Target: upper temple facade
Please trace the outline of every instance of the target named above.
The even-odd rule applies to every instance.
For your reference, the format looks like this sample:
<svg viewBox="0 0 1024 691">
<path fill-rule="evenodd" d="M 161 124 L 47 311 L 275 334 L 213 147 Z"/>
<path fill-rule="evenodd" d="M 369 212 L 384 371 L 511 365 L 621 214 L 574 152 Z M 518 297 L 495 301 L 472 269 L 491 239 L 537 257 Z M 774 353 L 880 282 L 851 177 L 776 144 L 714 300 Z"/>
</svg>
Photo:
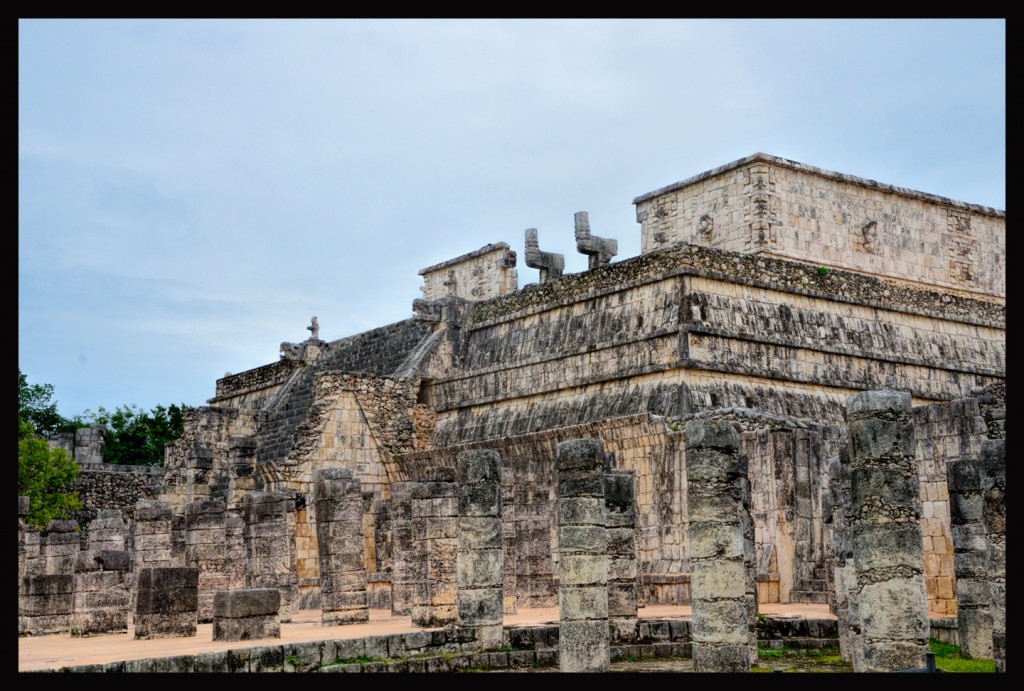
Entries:
<svg viewBox="0 0 1024 691">
<path fill-rule="evenodd" d="M 1004 298 L 1006 265 L 1005 212 L 826 170 L 758 153 L 635 198 L 637 220 L 641 225 L 643 254 L 682 242 L 744 253 L 757 253 L 976 295 Z"/>
<path fill-rule="evenodd" d="M 391 593 L 398 546 L 393 532 L 395 484 L 424 479 L 435 465 L 452 467 L 461 450 L 492 449 L 501 454 L 506 548 L 505 609 L 557 604 L 554 445 L 569 438 L 599 438 L 619 468 L 637 477 L 637 581 L 646 602 L 684 602 L 690 596 L 682 420 L 696 416 L 728 418 L 738 427 L 749 463 L 756 536 L 758 589 L 762 601 L 823 601 L 827 590 L 824 529 L 828 459 L 839 453 L 847 398 L 863 390 L 892 389 L 909 392 L 919 420 L 917 446 L 921 475 L 929 606 L 940 612 L 956 610 L 944 461 L 973 453 L 984 438 L 1004 433 L 993 407 L 1005 380 L 1005 212 L 757 154 L 634 198 L 642 240 L 642 255 L 616 261 L 617 240 L 592 236 L 586 212 L 575 213 L 576 246 L 591 259 L 588 271 L 563 275 L 564 257 L 540 250 L 535 229 L 526 229 L 525 270 L 507 242 L 496 242 L 420 271 L 424 284 L 409 319 L 338 340 L 323 341 L 314 320 L 308 340 L 282 344 L 281 360 L 218 380 L 208 406 L 188 411 L 185 435 L 169 448 L 160 499 L 180 513 L 188 502 L 222 497 L 233 510 L 250 491 L 288 488 L 296 493 L 295 566 L 299 591 L 316 592 L 319 577 L 311 482 L 317 469 L 350 468 L 364 492 L 365 566 L 372 588 Z M 519 290 L 517 272 L 537 269 L 541 279 Z"/>
</svg>

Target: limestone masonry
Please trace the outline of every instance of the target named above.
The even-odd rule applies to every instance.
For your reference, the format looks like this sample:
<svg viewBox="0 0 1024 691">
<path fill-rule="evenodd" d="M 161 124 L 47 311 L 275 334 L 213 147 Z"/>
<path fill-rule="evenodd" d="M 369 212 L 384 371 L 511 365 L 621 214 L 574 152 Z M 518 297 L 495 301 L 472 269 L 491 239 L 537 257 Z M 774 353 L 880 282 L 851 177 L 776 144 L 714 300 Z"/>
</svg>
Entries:
<svg viewBox="0 0 1024 691">
<path fill-rule="evenodd" d="M 88 547 L 88 537 L 53 529 L 20 531 L 21 633 L 126 626 L 108 600 L 90 616 L 73 582 L 107 578 L 149 636 L 169 635 L 215 617 L 227 637 L 287 622 L 297 608 L 323 609 L 325 622 L 365 621 L 367 608 L 388 608 L 426 626 L 455 623 L 494 649 L 500 643 L 500 612 L 563 603 L 562 670 L 605 670 L 609 642 L 635 638 L 637 605 L 694 603 L 694 639 L 702 670 L 746 670 L 756 643 L 756 602 L 830 602 L 838 616 L 841 648 L 859 671 L 914 666 L 924 649 L 929 623 L 958 617 L 957 575 L 965 579 L 968 648 L 1005 655 L 1003 608 L 1001 525 L 982 516 L 983 486 L 996 487 L 987 516 L 1000 516 L 1006 480 L 993 460 L 979 477 L 983 447 L 1005 436 L 1005 212 L 756 154 L 634 198 L 643 252 L 616 262 L 617 240 L 593 235 L 586 211 L 572 217 L 578 251 L 588 256 L 588 271 L 564 275 L 564 256 L 541 251 L 536 228 L 525 229 L 526 287 L 518 289 L 517 254 L 501 241 L 419 271 L 424 283 L 409 319 L 338 340 L 323 341 L 314 316 L 305 342 L 282 343 L 279 361 L 220 379 L 207 406 L 186 411 L 186 433 L 166 450 L 165 468 L 136 472 L 103 464 L 94 435 L 60 441 L 81 463 L 82 526 L 95 518 L 124 520 L 120 546 Z M 226 591 L 281 593 L 253 624 L 228 614 Z M 157 593 L 172 578 L 185 581 L 196 610 L 162 614 Z M 91 556 L 75 568 L 78 549 L 127 550 L 132 569 Z M 594 466 L 585 473 L 562 467 L 584 441 Z M 914 594 L 905 611 L 885 611 L 886 597 L 898 591 Z M 877 428 L 893 438 L 898 454 L 869 432 Z"/>
</svg>

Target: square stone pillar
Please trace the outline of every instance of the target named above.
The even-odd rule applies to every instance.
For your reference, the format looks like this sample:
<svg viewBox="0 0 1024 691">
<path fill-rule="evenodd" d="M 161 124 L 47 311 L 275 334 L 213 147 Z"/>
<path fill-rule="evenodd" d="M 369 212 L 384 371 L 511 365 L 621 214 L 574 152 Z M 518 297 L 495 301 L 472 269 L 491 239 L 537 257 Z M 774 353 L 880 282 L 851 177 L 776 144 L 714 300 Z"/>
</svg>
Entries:
<svg viewBox="0 0 1024 691">
<path fill-rule="evenodd" d="M 391 496 L 390 515 L 392 535 L 391 556 L 392 569 L 391 576 L 391 610 L 393 615 L 400 616 L 411 615 L 414 583 L 417 579 L 417 564 L 414 541 L 412 535 L 412 482 L 396 482 L 391 485 Z"/>
<path fill-rule="evenodd" d="M 692 602 L 691 630 L 694 672 L 748 672 L 751 666 L 750 651 L 752 631 L 749 611 L 751 594 L 749 570 L 752 566 L 747 542 L 749 517 L 745 519 L 744 489 L 747 476 L 746 457 L 739 452 L 739 435 L 728 421 L 694 419 L 685 425 L 687 496 Z"/>
<path fill-rule="evenodd" d="M 210 499 L 191 502 L 184 508 L 184 541 L 185 565 L 199 568 L 198 597 L 198 617 L 202 624 L 213 620 L 213 602 L 215 593 L 222 590 L 239 589 L 245 587 L 245 560 L 237 558 L 239 545 L 229 546 L 228 537 L 230 533 L 238 541 L 238 534 L 227 530 L 228 513 L 226 501 L 222 499 Z"/>
<path fill-rule="evenodd" d="M 367 622 L 369 618 L 361 484 L 349 467 L 317 470 L 314 480 L 315 513 L 320 575 L 322 624 L 326 626 Z"/>
<path fill-rule="evenodd" d="M 269 492 L 254 492 L 244 496 L 241 507 L 245 523 L 244 540 L 248 561 L 246 588 L 278 588 L 281 592 L 281 622 L 290 622 L 297 599 L 297 579 L 295 545 L 296 501 L 294 490 L 276 490 Z"/>
<path fill-rule="evenodd" d="M 988 542 L 984 516 L 984 498 L 981 487 L 981 461 L 974 459 L 964 459 L 947 463 L 947 482 L 950 506 L 951 535 L 953 540 L 957 603 L 957 636 L 962 656 L 976 659 L 993 659 L 993 629 L 990 608 L 990 586 L 988 574 Z"/>
<path fill-rule="evenodd" d="M 89 636 L 98 634 L 127 633 L 130 601 L 130 581 L 128 577 L 130 568 L 130 553 L 123 550 L 86 550 L 78 554 L 73 583 L 73 599 L 70 631 L 72 636 Z"/>
<path fill-rule="evenodd" d="M 625 643 L 636 642 L 638 633 L 638 610 L 636 534 L 636 480 L 635 471 L 609 471 L 604 474 L 605 488 L 606 527 L 608 564 L 608 611 L 611 641 Z"/>
<path fill-rule="evenodd" d="M 990 592 L 990 607 L 993 630 L 993 655 L 997 672 L 1006 673 L 1006 515 L 1005 495 L 1006 487 L 1006 458 L 1005 439 L 982 441 L 981 459 L 982 485 L 984 501 L 984 520 L 988 545 L 988 576 Z"/>
<path fill-rule="evenodd" d="M 608 581 L 607 526 L 604 471 L 606 460 L 602 441 L 595 439 L 578 439 L 561 442 L 557 447 L 557 510 L 559 566 L 559 666 L 561 672 L 607 672 L 610 665 L 610 646 Z"/>
<path fill-rule="evenodd" d="M 41 635 L 61 633 L 69 633 L 73 604 L 73 575 L 69 574 L 43 574 L 27 575 L 23 577 L 19 602 L 19 635 Z"/>
<path fill-rule="evenodd" d="M 850 455 L 851 504 L 848 519 L 859 592 L 858 601 L 863 660 L 854 659 L 854 671 L 887 672 L 924 668 L 930 628 L 925 587 L 923 545 L 920 524 L 920 483 L 914 443 L 914 430 L 909 393 L 897 391 L 866 391 L 850 397 L 847 402 Z"/>
<path fill-rule="evenodd" d="M 123 512 L 119 509 L 100 509 L 95 519 L 89 522 L 86 528 L 87 548 L 91 550 L 125 551 L 128 529 L 123 516 Z"/>
<path fill-rule="evenodd" d="M 457 539 L 457 609 L 459 626 L 472 632 L 481 650 L 496 650 L 503 645 L 503 575 L 504 571 L 502 517 L 501 459 L 497 452 L 484 450 L 460 452 L 457 459 L 458 510 Z"/>
<path fill-rule="evenodd" d="M 74 572 L 77 557 L 82 548 L 82 537 L 76 521 L 55 519 L 49 522 L 42 534 L 41 547 L 41 552 L 45 574 L 70 574 Z"/>
<path fill-rule="evenodd" d="M 424 481 L 413 483 L 411 507 L 412 511 L 411 530 L 415 555 L 411 610 L 413 624 L 422 627 L 436 627 L 457 623 L 456 586 L 458 495 L 455 481 L 455 468 L 436 467 L 426 470 Z"/>
</svg>

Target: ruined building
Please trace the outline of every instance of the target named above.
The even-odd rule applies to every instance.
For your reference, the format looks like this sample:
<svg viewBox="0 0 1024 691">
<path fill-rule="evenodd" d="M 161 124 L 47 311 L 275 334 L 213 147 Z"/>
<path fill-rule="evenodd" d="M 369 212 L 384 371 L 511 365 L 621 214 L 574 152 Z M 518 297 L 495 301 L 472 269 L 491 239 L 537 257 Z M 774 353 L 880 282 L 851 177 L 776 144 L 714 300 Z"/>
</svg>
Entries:
<svg viewBox="0 0 1024 691">
<path fill-rule="evenodd" d="M 184 561 L 189 546 L 182 537 L 200 502 L 219 502 L 225 533 L 242 545 L 247 529 L 231 518 L 269 510 L 267 497 L 278 497 L 289 514 L 282 607 L 319 607 L 321 594 L 315 483 L 318 471 L 349 468 L 362 493 L 363 563 L 371 605 L 407 614 L 416 607 L 408 575 L 410 484 L 454 468 L 462 451 L 497 451 L 501 465 L 504 609 L 557 605 L 559 550 L 555 512 L 557 444 L 571 439 L 598 438 L 618 471 L 635 472 L 637 594 L 642 603 L 690 602 L 686 481 L 686 420 L 705 418 L 730 421 L 748 462 L 757 596 L 763 602 L 825 602 L 830 590 L 828 460 L 837 456 L 845 431 L 845 401 L 857 392 L 889 388 L 910 393 L 916 429 L 927 596 L 930 611 L 954 617 L 957 609 L 946 463 L 979 455 L 984 440 L 1004 436 L 1006 213 L 757 153 L 633 199 L 643 241 L 641 255 L 616 262 L 617 242 L 592 231 L 586 212 L 575 214 L 576 247 L 590 258 L 588 271 L 564 275 L 564 257 L 540 249 L 536 228 L 526 230 L 525 265 L 539 280 L 518 290 L 517 254 L 503 241 L 421 270 L 424 287 L 409 319 L 335 341 L 321 341 L 315 317 L 306 341 L 282 344 L 279 361 L 218 380 L 207 406 L 187 411 L 186 434 L 167 449 L 163 479 L 142 493 L 171 509 L 170 551 Z M 221 584 L 268 587 L 257 572 L 231 573 L 224 566 Z"/>
</svg>

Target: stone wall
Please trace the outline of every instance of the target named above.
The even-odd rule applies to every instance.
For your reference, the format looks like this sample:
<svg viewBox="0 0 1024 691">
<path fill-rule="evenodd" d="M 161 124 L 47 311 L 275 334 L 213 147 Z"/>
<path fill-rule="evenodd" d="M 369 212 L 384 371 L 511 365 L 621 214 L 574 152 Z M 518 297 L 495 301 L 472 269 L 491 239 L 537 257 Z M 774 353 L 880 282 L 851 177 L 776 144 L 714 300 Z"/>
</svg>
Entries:
<svg viewBox="0 0 1024 691">
<path fill-rule="evenodd" d="M 421 393 L 439 413 L 433 441 L 437 447 L 641 412 L 676 415 L 717 407 L 744 406 L 777 414 L 835 422 L 841 421 L 843 401 L 855 391 L 892 387 L 910 390 L 917 404 L 960 397 L 975 387 L 999 383 L 1005 374 L 1005 307 L 997 301 L 968 298 L 837 270 L 821 274 L 812 265 L 692 246 L 678 246 L 518 291 L 477 305 L 460 357 L 440 350 L 428 357 L 421 370 L 425 379 Z"/>
<path fill-rule="evenodd" d="M 956 600 L 954 550 L 951 529 L 949 495 L 947 479 L 947 464 L 962 459 L 978 458 L 987 430 L 977 399 L 969 398 L 913 408 L 915 442 L 922 507 L 921 524 L 925 556 L 925 575 L 930 612 L 953 617 L 957 611 Z"/>
<path fill-rule="evenodd" d="M 633 199 L 642 233 L 641 252 L 649 252 L 681 241 L 735 251 L 758 252 L 913 282 L 921 282 L 957 290 L 1005 296 L 1005 212 L 826 170 L 759 153 Z"/>
<path fill-rule="evenodd" d="M 92 520 L 101 509 L 124 509 L 134 506 L 139 499 L 156 497 L 161 491 L 166 470 L 162 467 L 117 465 L 100 463 L 90 463 L 82 465 L 73 487 L 78 494 L 83 506 L 83 510 L 75 513 L 75 518 L 81 522 Z"/>
<path fill-rule="evenodd" d="M 165 463 L 166 477 L 160 499 L 170 506 L 180 515 L 188 502 L 221 498 L 227 499 L 229 509 L 238 508 L 238 497 L 230 496 L 233 477 L 237 478 L 235 463 L 239 440 L 255 436 L 261 414 L 255 411 L 233 408 L 211 407 L 187 408 L 184 415 L 184 432 L 180 438 L 165 448 Z"/>
<path fill-rule="evenodd" d="M 409 320 L 394 325 L 328 344 L 324 352 L 314 364 L 298 370 L 288 384 L 287 395 L 270 402 L 265 412 L 266 421 L 261 427 L 257 462 L 279 464 L 289 459 L 296 441 L 296 429 L 308 419 L 315 400 L 314 392 L 318 374 L 332 370 L 381 376 L 388 374 L 402 364 L 411 351 L 433 328 L 426 323 Z"/>
<path fill-rule="evenodd" d="M 216 395 L 208 401 L 211 405 L 252 409 L 263 409 L 285 390 L 290 392 L 300 371 L 314 369 L 318 371 L 328 369 L 386 375 L 396 370 L 410 353 L 431 331 L 431 324 L 409 319 L 326 343 L 319 342 L 319 354 L 314 362 L 306 363 L 299 360 L 286 359 L 236 374 L 228 375 L 216 381 Z"/>
<path fill-rule="evenodd" d="M 473 252 L 419 270 L 425 284 L 421 288 L 423 295 L 422 299 L 426 301 L 452 296 L 470 300 L 484 300 L 517 290 L 516 252 L 511 251 L 505 242 L 487 245 Z"/>
<path fill-rule="evenodd" d="M 288 381 L 296 370 L 302 367 L 302 361 L 283 359 L 278 361 L 237 374 L 230 374 L 216 381 L 214 398 L 209 403 L 241 408 L 258 408 L 275 393 Z"/>
</svg>

